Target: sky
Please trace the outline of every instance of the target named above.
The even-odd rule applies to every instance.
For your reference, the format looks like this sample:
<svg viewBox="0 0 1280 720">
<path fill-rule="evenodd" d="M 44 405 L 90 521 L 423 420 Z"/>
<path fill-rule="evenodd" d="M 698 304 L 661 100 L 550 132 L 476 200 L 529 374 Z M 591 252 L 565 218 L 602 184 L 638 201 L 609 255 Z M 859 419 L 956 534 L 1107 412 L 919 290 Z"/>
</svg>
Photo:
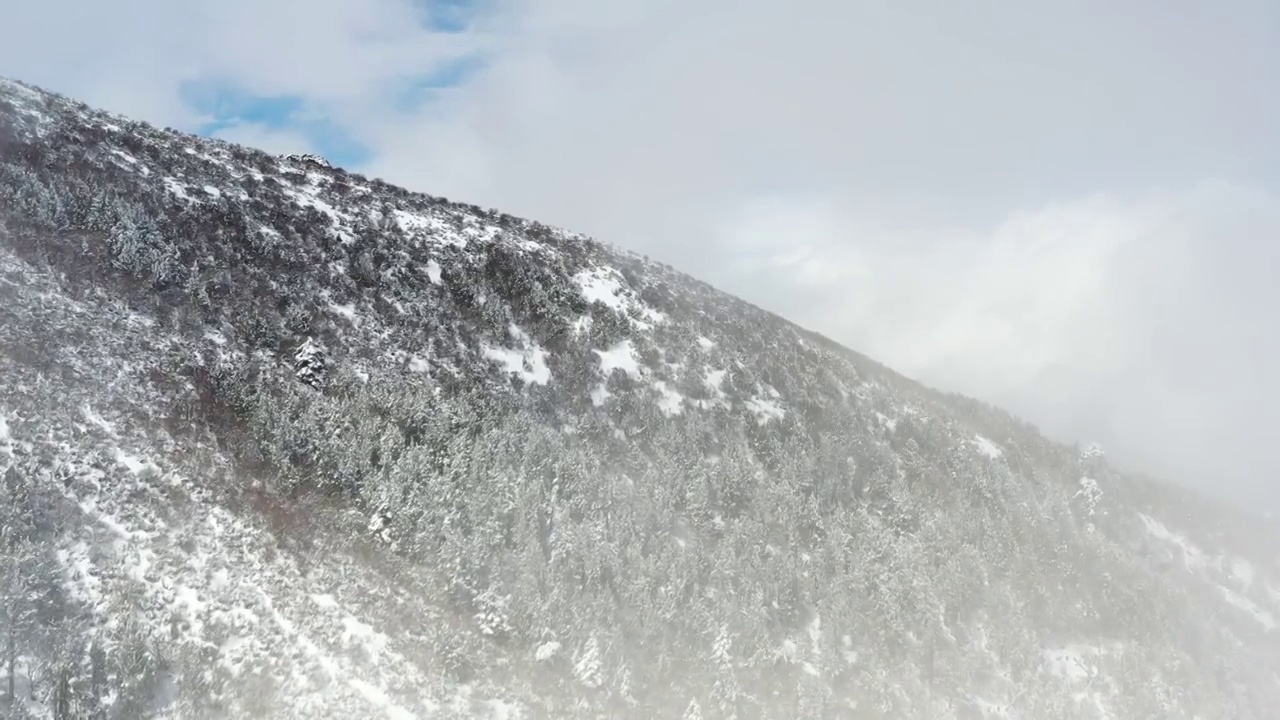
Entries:
<svg viewBox="0 0 1280 720">
<path fill-rule="evenodd" d="M 884 362 L 912 378 L 1004 406 L 1057 440 L 1101 443 L 1114 463 L 1250 506 L 1280 512 L 1280 372 L 1280 91 L 1280 7 L 1270 0 L 971 3 L 832 0 L 522 0 L 117 0 L 0 0 L 0 72 L 150 122 L 283 152 L 317 152 L 346 167 L 418 190 L 541 220 L 646 253 Z"/>
</svg>

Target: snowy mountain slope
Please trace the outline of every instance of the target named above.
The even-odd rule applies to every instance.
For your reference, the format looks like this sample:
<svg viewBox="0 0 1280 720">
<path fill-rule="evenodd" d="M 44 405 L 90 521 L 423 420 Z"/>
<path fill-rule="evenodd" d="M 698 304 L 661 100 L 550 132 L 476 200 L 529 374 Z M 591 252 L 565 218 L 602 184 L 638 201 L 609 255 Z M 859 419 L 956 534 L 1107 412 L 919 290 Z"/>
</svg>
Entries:
<svg viewBox="0 0 1280 720">
<path fill-rule="evenodd" d="M 1112 470 L 1098 452 L 1059 447 L 999 410 L 919 386 L 868 359 L 654 262 L 536 223 L 401 190 L 301 156 L 288 158 L 151 128 L 18 83 L 0 81 L 0 459 L 7 587 L 0 619 L 15 632 L 0 677 L 13 680 L 15 708 L 38 717 L 1196 717 L 1267 718 L 1280 697 L 1280 559 L 1272 529 L 1180 491 Z"/>
</svg>

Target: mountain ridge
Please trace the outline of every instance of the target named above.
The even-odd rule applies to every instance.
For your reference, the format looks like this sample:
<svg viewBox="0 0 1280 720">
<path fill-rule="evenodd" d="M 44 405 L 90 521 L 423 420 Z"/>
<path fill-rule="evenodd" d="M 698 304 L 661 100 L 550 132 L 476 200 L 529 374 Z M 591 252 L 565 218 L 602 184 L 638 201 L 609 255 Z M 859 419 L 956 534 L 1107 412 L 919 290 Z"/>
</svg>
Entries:
<svg viewBox="0 0 1280 720">
<path fill-rule="evenodd" d="M 1194 494 L 1115 472 L 1100 455 L 1058 445 L 996 407 L 929 389 L 856 352 L 662 265 L 566 231 L 391 186 L 334 168 L 150 127 L 14 82 L 0 80 L 0 354 L 0 457 L 5 463 L 5 526 L 26 528 L 6 557 L 11 575 L 43 582 L 45 606 L 10 593 L 4 617 L 28 649 L 0 672 L 34 717 L 346 717 L 381 713 L 388 717 L 1264 717 L 1278 696 L 1280 565 L 1264 527 L 1230 539 Z"/>
</svg>

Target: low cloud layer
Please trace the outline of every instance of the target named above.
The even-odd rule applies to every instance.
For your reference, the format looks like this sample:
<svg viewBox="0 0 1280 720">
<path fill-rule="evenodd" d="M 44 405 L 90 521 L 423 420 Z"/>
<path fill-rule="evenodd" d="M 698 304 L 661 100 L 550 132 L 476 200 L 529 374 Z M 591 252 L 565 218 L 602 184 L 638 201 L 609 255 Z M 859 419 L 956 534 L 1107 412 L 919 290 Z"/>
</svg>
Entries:
<svg viewBox="0 0 1280 720">
<path fill-rule="evenodd" d="M 402 0 L 169 4 L 135 0 L 101 11 L 88 2 L 0 3 L 0 71 L 164 124 L 198 128 L 203 116 L 183 94 L 193 81 L 262 96 L 294 96 L 368 151 L 365 171 L 429 192 L 543 219 L 643 251 L 850 345 L 932 385 L 971 394 L 1009 408 L 1060 440 L 1101 441 L 1119 463 L 1239 501 L 1280 509 L 1280 461 L 1265 442 L 1279 431 L 1280 326 L 1271 308 L 1280 305 L 1280 141 L 1280 97 L 1268 92 L 1280 67 L 1280 24 L 1272 3 L 1243 0 L 1196 8 L 1155 3 L 998 4 L 794 2 L 604 3 L 570 0 L 423 5 Z M 223 136 L 280 151 L 306 150 L 308 134 L 247 119 L 219 131 Z"/>
<path fill-rule="evenodd" d="M 725 230 L 726 246 L 766 248 L 727 275 L 742 280 L 740 291 L 760 301 L 773 301 L 783 314 L 840 339 L 930 384 L 985 398 L 1032 420 L 1052 437 L 1101 441 L 1122 464 L 1242 500 L 1272 502 L 1277 466 L 1267 447 L 1280 422 L 1275 403 L 1280 385 L 1272 368 L 1280 353 L 1280 336 L 1271 317 L 1280 295 L 1274 279 L 1280 266 L 1280 198 L 1229 184 L 1208 183 L 1175 193 L 1154 193 L 1123 201 L 1102 196 L 1018 212 L 980 232 L 931 229 L 928 240 L 881 228 L 866 228 L 831 204 L 774 205 L 745 212 L 741 221 Z M 787 248 L 769 249 L 770 238 L 791 237 Z"/>
</svg>

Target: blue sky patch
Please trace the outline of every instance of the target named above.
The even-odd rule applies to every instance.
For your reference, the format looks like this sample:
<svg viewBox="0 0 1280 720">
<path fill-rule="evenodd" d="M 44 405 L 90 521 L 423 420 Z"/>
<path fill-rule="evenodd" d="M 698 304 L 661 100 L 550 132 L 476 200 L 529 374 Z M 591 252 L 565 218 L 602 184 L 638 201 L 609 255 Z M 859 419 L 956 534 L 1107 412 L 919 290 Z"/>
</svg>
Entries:
<svg viewBox="0 0 1280 720">
<path fill-rule="evenodd" d="M 397 112 L 412 112 L 430 103 L 440 91 L 459 86 L 472 74 L 483 65 L 483 58 L 476 56 L 467 56 L 450 61 L 434 72 L 414 78 L 408 78 L 393 91 L 393 106 Z"/>
<path fill-rule="evenodd" d="M 289 130 L 304 136 L 313 149 L 337 165 L 345 167 L 358 166 L 371 158 L 370 149 L 355 139 L 349 131 L 308 105 L 302 97 L 293 95 L 269 96 L 254 95 L 234 86 L 215 82 L 195 82 L 184 84 L 179 92 L 186 105 L 208 118 L 192 130 L 201 135 L 212 136 L 225 129 L 241 125 L 256 125 L 275 130 Z"/>
<path fill-rule="evenodd" d="M 350 129 L 334 121 L 324 108 L 299 95 L 260 96 L 230 83 L 215 81 L 192 81 L 181 86 L 180 94 L 184 104 L 206 118 L 197 127 L 188 129 L 202 135 L 211 136 L 229 128 L 246 125 L 296 133 L 305 138 L 314 151 L 341 167 L 356 168 L 372 158 L 372 151 L 357 139 Z M 392 85 L 384 96 L 394 113 L 412 113 L 433 102 L 440 92 L 459 85 L 483 65 L 482 56 L 467 56 L 448 61 L 429 73 L 406 77 Z M 459 33 L 469 30 L 473 20 L 491 0 L 421 0 L 422 25 L 436 32 Z"/>
<path fill-rule="evenodd" d="M 425 18 L 425 26 L 440 32 L 460 33 L 468 29 L 473 18 L 477 15 L 483 0 L 428 0 L 421 5 Z"/>
</svg>

